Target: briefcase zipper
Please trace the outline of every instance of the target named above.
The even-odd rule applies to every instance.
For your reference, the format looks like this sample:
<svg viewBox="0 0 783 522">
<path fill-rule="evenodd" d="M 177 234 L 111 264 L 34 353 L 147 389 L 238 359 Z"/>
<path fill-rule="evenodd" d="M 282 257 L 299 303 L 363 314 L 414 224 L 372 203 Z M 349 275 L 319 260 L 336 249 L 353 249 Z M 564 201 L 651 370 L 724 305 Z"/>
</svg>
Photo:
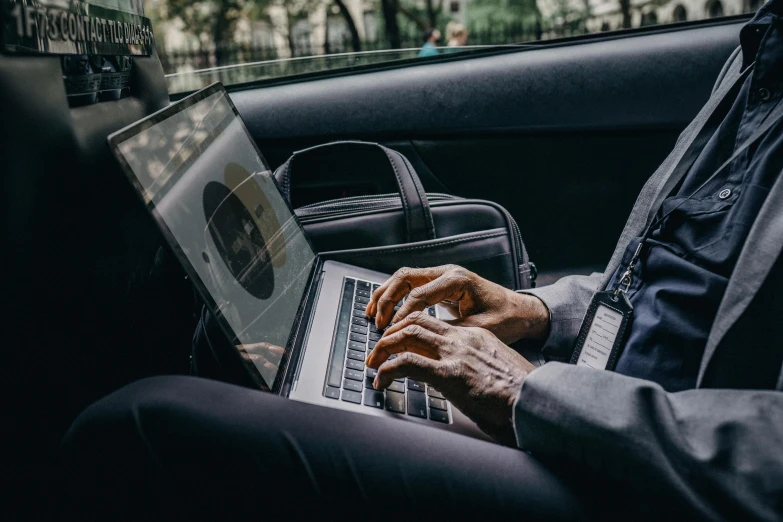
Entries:
<svg viewBox="0 0 783 522">
<path fill-rule="evenodd" d="M 382 195 L 364 196 L 358 196 L 327 201 L 304 206 L 296 209 L 296 213 L 301 217 L 333 217 L 358 211 L 369 210 L 377 210 L 398 208 L 402 207 L 399 195 L 395 194 L 380 194 Z M 462 199 L 460 198 L 445 194 L 434 193 L 428 195 L 429 202 Z"/>
<path fill-rule="evenodd" d="M 297 208 L 295 212 L 301 218 L 311 218 L 336 217 L 353 213 L 359 211 L 397 209 L 402 207 L 400 196 L 395 193 L 363 196 L 356 196 L 315 203 Z M 516 221 L 504 207 L 496 205 L 504 214 L 511 227 L 514 247 L 519 265 L 519 270 L 526 266 L 530 272 L 530 280 L 533 287 L 537 275 L 535 266 L 525 255 L 523 249 L 523 242 L 520 229 Z M 441 193 L 427 193 L 428 202 L 447 201 L 465 199 L 460 197 Z"/>
</svg>

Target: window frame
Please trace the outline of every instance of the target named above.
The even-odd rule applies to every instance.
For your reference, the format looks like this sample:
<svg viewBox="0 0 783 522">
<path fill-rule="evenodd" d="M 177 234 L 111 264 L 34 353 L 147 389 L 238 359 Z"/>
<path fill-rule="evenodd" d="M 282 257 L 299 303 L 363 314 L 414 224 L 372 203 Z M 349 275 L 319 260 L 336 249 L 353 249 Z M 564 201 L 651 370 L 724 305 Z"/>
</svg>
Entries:
<svg viewBox="0 0 783 522">
<path fill-rule="evenodd" d="M 229 93 L 320 80 L 410 67 L 452 62 L 487 56 L 493 56 L 519 52 L 524 52 L 547 48 L 565 47 L 587 43 L 610 41 L 632 37 L 654 34 L 663 34 L 686 30 L 696 27 L 705 27 L 731 25 L 749 21 L 756 13 L 752 12 L 723 17 L 645 26 L 605 32 L 598 32 L 547 40 L 541 40 L 476 49 L 472 49 L 430 57 L 416 57 L 377 63 L 342 67 L 336 69 L 242 82 L 223 86 Z M 171 101 L 175 102 L 195 92 L 194 90 L 175 93 L 169 95 Z M 323 57 L 318 55 L 313 58 Z"/>
</svg>

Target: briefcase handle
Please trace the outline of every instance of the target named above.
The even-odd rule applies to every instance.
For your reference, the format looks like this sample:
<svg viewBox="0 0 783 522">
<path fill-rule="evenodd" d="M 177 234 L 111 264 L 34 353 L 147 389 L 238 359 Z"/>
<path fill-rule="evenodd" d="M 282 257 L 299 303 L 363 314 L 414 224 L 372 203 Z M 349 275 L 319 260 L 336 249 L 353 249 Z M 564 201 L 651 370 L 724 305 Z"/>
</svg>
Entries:
<svg viewBox="0 0 783 522">
<path fill-rule="evenodd" d="M 296 152 L 274 173 L 287 199 L 291 202 L 291 179 L 293 168 L 299 158 L 316 155 L 320 153 L 331 152 L 340 149 L 340 158 L 345 158 L 346 165 L 352 161 L 351 149 L 359 148 L 375 150 L 380 164 L 385 164 L 394 175 L 400 196 L 405 217 L 408 242 L 422 241 L 436 238 L 434 224 L 427 197 L 420 180 L 414 169 L 406 157 L 398 152 L 373 142 L 353 141 L 337 141 L 311 147 Z M 375 165 L 366 165 L 368 170 Z"/>
</svg>

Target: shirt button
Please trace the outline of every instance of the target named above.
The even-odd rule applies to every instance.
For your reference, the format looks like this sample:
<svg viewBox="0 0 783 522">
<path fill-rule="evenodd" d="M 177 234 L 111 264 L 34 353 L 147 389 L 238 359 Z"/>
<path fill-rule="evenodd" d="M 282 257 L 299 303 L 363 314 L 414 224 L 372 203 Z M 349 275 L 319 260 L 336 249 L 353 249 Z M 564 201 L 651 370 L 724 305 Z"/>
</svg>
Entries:
<svg viewBox="0 0 783 522">
<path fill-rule="evenodd" d="M 757 91 L 757 96 L 760 101 L 765 102 L 769 100 L 771 96 L 770 92 L 767 88 L 762 88 Z"/>
<path fill-rule="evenodd" d="M 731 190 L 729 188 L 721 190 L 718 196 L 720 199 L 727 199 L 731 194 Z"/>
</svg>

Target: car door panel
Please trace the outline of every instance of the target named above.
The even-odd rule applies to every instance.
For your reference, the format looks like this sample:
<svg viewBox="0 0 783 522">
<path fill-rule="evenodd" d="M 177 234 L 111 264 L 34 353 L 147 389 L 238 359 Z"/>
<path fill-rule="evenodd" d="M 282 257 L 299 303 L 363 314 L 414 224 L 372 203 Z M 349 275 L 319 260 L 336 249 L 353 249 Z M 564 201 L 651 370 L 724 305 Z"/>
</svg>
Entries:
<svg viewBox="0 0 783 522">
<path fill-rule="evenodd" d="M 427 190 L 494 200 L 505 206 L 518 221 L 531 254 L 543 272 L 588 271 L 598 268 L 607 260 L 640 187 L 672 147 L 678 135 L 707 99 L 722 66 L 737 44 L 742 20 L 729 21 L 580 41 L 476 57 L 404 67 L 233 92 L 232 97 L 256 141 L 274 167 L 296 149 L 336 139 L 361 139 L 379 141 L 406 154 L 420 173 Z M 296 207 L 328 194 L 353 195 L 375 190 L 388 191 L 390 184 L 369 171 L 361 186 L 343 186 L 340 178 L 327 172 L 320 178 L 293 180 Z"/>
</svg>

